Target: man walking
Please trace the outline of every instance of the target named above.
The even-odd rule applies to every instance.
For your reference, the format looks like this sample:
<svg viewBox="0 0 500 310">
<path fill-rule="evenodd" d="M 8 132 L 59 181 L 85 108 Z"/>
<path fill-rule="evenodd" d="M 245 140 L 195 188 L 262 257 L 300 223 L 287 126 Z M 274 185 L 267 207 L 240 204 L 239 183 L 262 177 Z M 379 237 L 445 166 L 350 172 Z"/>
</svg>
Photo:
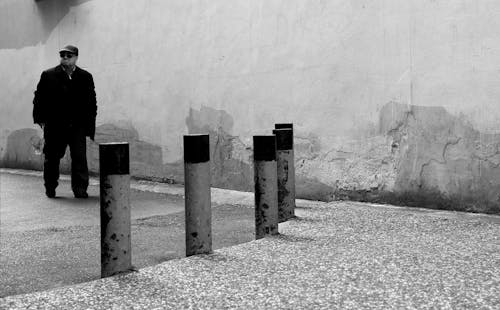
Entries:
<svg viewBox="0 0 500 310">
<path fill-rule="evenodd" d="M 95 121 L 97 113 L 96 97 L 92 75 L 88 72 L 76 66 L 76 62 L 78 58 L 78 47 L 68 45 L 59 51 L 60 57 L 60 65 L 42 72 L 34 97 L 33 119 L 35 124 L 39 124 L 43 128 L 45 144 L 43 149 L 44 157 L 44 183 L 47 197 L 53 198 L 57 195 L 55 190 L 58 185 L 60 160 L 64 155 L 69 144 L 71 159 L 71 187 L 76 198 L 88 198 L 87 190 L 89 181 L 86 153 L 86 136 L 94 141 L 95 129 Z"/>
</svg>

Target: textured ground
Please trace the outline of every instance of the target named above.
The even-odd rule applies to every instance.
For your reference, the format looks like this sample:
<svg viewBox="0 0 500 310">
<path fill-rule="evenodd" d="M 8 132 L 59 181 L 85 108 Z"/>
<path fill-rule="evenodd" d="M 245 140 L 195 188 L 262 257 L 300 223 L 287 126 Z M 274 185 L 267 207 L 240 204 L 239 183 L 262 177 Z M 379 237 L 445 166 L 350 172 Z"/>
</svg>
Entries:
<svg viewBox="0 0 500 310">
<path fill-rule="evenodd" d="M 348 202 L 321 203 L 300 201 L 296 219 L 280 225 L 281 235 L 217 250 L 212 254 L 173 260 L 129 274 L 49 291 L 0 299 L 0 308 L 109 309 L 152 309 L 167 308 L 218 309 L 229 308 L 252 309 L 290 308 L 301 309 L 359 309 L 426 309 L 430 308 L 453 309 L 498 309 L 500 305 L 500 217 L 452 212 L 390 207 Z"/>
<path fill-rule="evenodd" d="M 99 186 L 94 179 L 89 189 L 90 199 L 74 199 L 67 176 L 63 176 L 59 186 L 57 199 L 46 199 L 43 189 L 43 181 L 39 173 L 29 173 L 25 171 L 12 171 L 4 172 L 0 170 L 0 298 L 13 295 L 35 292 L 100 279 L 100 243 Z M 150 182 L 149 187 L 131 191 L 131 209 L 132 264 L 139 269 L 172 259 L 185 257 L 184 208 L 184 200 L 177 188 L 170 187 L 174 194 L 154 192 Z M 212 213 L 213 248 L 217 249 L 254 240 L 255 221 L 253 208 L 249 207 L 244 208 L 226 204 L 214 205 Z"/>
</svg>

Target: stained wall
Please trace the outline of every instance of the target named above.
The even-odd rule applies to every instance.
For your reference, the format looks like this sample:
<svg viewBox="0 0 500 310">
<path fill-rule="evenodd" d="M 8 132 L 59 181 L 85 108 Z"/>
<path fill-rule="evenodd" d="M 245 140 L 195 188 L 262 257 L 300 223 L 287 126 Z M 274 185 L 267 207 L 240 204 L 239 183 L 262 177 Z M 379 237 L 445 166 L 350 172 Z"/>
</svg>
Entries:
<svg viewBox="0 0 500 310">
<path fill-rule="evenodd" d="M 212 178 L 214 186 L 244 190 L 252 190 L 252 135 L 270 133 L 275 122 L 294 122 L 297 188 L 301 197 L 326 200 L 343 198 L 479 210 L 498 210 L 500 204 L 499 153 L 500 110 L 497 102 L 500 97 L 500 50 L 499 3 L 494 1 L 386 0 L 381 1 L 353 0 L 155 0 L 148 1 L 116 0 L 59 1 L 0 0 L 0 72 L 7 73 L 0 75 L 0 159 L 3 167 L 41 168 L 41 131 L 32 125 L 31 115 L 33 92 L 42 70 L 58 63 L 58 48 L 68 43 L 80 47 L 79 65 L 94 74 L 99 105 L 97 142 L 123 140 L 131 142 L 131 170 L 136 176 L 182 183 L 182 134 L 206 132 L 211 133 Z M 97 145 L 89 141 L 88 148 L 91 170 L 97 171 Z M 65 158 L 62 169 L 69 169 Z"/>
</svg>

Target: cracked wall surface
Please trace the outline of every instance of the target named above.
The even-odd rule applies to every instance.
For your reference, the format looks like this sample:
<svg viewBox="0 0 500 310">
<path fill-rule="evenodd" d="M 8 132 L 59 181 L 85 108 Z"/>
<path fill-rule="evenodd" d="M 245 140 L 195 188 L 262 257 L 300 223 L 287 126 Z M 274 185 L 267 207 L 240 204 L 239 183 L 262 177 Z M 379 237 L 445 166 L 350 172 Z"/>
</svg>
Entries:
<svg viewBox="0 0 500 310">
<path fill-rule="evenodd" d="M 142 178 L 160 180 L 164 180 L 162 169 L 162 151 L 160 147 L 144 141 L 140 140 L 138 132 L 131 126 L 125 122 L 121 122 L 116 124 L 102 124 L 96 128 L 95 142 L 87 139 L 87 155 L 88 165 L 90 173 L 95 174 L 99 174 L 99 143 L 116 142 L 128 142 L 130 155 L 130 171 L 132 175 Z M 0 167 L 43 170 L 43 133 L 39 130 L 28 128 L 13 131 L 8 137 L 6 149 L 0 161 Z M 71 168 L 70 154 L 68 146 L 65 154 L 60 163 L 60 170 L 64 173 L 69 173 Z"/>
<path fill-rule="evenodd" d="M 93 74 L 98 102 L 98 141 L 124 139 L 131 143 L 132 172 L 140 177 L 169 182 L 183 182 L 182 139 L 183 134 L 205 132 L 211 134 L 212 182 L 214 186 L 244 190 L 252 190 L 252 135 L 271 134 L 274 123 L 294 122 L 297 196 L 320 200 L 353 199 L 450 208 L 454 204 L 460 209 L 494 209 L 498 204 L 498 166 L 497 139 L 500 132 L 500 75 L 495 64 L 500 63 L 500 41 L 492 39 L 500 36 L 497 1 L 340 0 L 322 1 L 290 0 L 137 1 L 129 0 L 114 1 L 0 0 L 0 27 L 4 32 L 0 39 L 0 73 L 0 122 L 0 158 L 2 166 L 39 168 L 41 159 L 35 148 L 41 140 L 41 131 L 32 124 L 31 114 L 33 93 L 42 71 L 57 64 L 59 48 L 69 43 L 80 48 L 78 64 Z M 88 154 L 92 171 L 97 169 L 97 146 L 89 141 Z M 69 169 L 66 157 L 61 167 Z"/>
<path fill-rule="evenodd" d="M 500 134 L 481 133 L 462 118 L 452 115 L 442 107 L 428 107 L 402 104 L 390 102 L 381 109 L 379 116 L 379 132 L 373 136 L 361 139 L 345 140 L 325 151 L 319 151 L 302 159 L 298 158 L 297 169 L 299 175 L 314 176 L 318 184 L 314 187 L 323 186 L 321 196 L 333 199 L 349 199 L 378 202 L 384 202 L 441 208 L 499 213 L 500 207 Z"/>
<path fill-rule="evenodd" d="M 225 111 L 213 109 L 208 107 L 202 106 L 200 110 L 190 109 L 186 122 L 189 134 L 209 134 L 210 140 L 210 157 L 212 186 L 233 189 L 248 191 L 253 190 L 253 178 L 252 153 L 247 146 L 245 146 L 239 138 L 231 135 L 233 128 L 233 118 Z"/>
<path fill-rule="evenodd" d="M 158 146 L 140 139 L 138 131 L 128 122 L 118 122 L 115 124 L 102 124 L 96 128 L 95 143 L 87 138 L 87 154 L 89 169 L 96 174 L 99 170 L 99 143 L 114 142 L 129 142 L 130 166 L 130 171 L 131 175 L 142 178 L 154 179 L 163 178 L 162 167 L 162 148 Z"/>
<path fill-rule="evenodd" d="M 24 129 L 19 129 L 12 132 L 8 135 L 5 150 L 2 157 L 0 159 L 0 163 L 1 167 L 14 168 L 19 168 L 40 170 L 43 169 L 42 148 L 43 150 L 43 140 L 40 136 L 37 130 L 30 128 L 26 128 Z"/>
<path fill-rule="evenodd" d="M 434 197 L 438 200 L 449 199 L 451 203 L 461 204 L 466 208 L 478 208 L 474 205 L 486 204 L 491 208 L 498 208 L 500 201 L 499 153 L 500 139 L 500 134 L 481 133 L 463 119 L 452 115 L 442 107 L 428 107 L 412 106 L 390 103 L 384 107 L 381 113 L 381 131 L 392 138 L 393 151 L 396 161 L 397 176 L 394 188 L 395 192 Z"/>
</svg>

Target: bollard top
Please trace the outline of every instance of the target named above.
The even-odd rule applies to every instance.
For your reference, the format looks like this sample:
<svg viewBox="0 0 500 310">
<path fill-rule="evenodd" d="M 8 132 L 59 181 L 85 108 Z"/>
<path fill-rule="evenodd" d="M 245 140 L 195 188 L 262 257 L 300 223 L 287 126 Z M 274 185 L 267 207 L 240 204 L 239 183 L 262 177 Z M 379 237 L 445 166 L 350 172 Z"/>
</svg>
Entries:
<svg viewBox="0 0 500 310">
<path fill-rule="evenodd" d="M 254 154 L 254 161 L 276 161 L 276 135 L 263 135 L 261 136 L 253 136 Z"/>
<path fill-rule="evenodd" d="M 112 142 L 108 143 L 99 143 L 99 156 L 100 174 L 101 176 L 110 175 L 126 175 L 130 174 L 129 149 L 129 143 L 125 142 Z"/>
<path fill-rule="evenodd" d="M 273 130 L 273 132 L 276 136 L 276 149 L 279 150 L 292 150 L 293 148 L 293 129 L 289 128 L 284 128 L 282 129 L 277 129 Z"/>
<path fill-rule="evenodd" d="M 293 130 L 293 123 L 276 123 L 275 125 L 275 129 L 284 129 L 289 128 Z"/>
<path fill-rule="evenodd" d="M 130 143 L 126 142 L 105 142 L 103 143 L 99 143 L 99 146 L 116 145 L 127 145 Z"/>
<path fill-rule="evenodd" d="M 199 163 L 208 162 L 210 159 L 210 151 L 209 134 L 190 134 L 188 135 L 184 135 L 183 142 L 184 140 L 184 163 Z"/>
</svg>

